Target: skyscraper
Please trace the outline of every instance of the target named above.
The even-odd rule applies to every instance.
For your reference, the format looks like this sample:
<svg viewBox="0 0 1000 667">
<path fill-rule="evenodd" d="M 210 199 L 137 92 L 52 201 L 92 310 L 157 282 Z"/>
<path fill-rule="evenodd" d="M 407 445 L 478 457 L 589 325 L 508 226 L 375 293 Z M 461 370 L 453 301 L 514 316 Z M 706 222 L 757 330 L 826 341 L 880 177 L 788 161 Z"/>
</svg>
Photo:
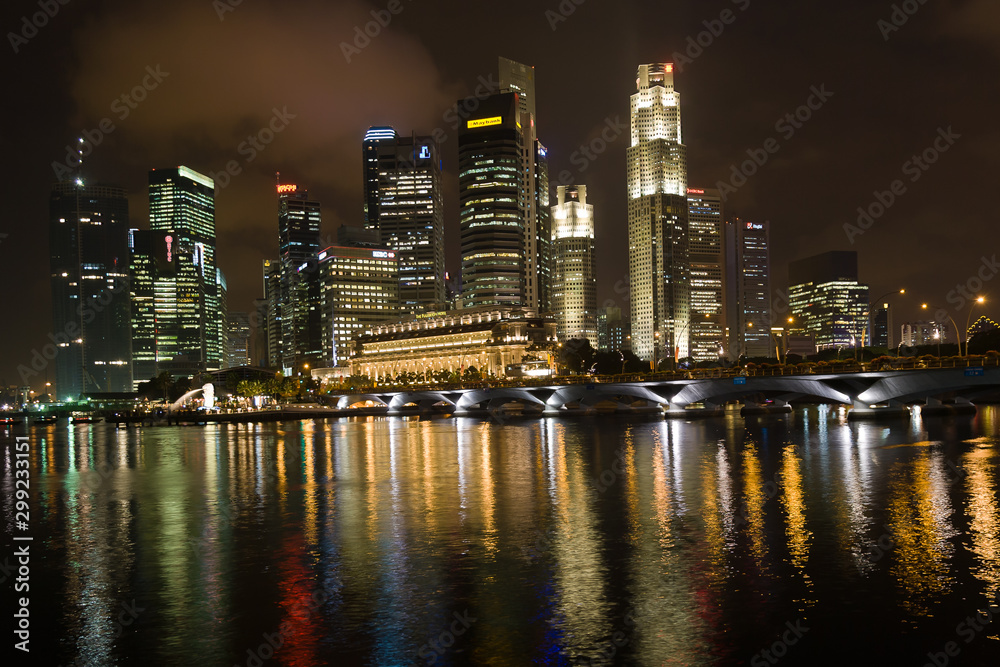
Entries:
<svg viewBox="0 0 1000 667">
<path fill-rule="evenodd" d="M 691 349 L 690 356 L 696 361 L 718 361 L 724 353 L 726 321 L 725 271 L 726 261 L 724 248 L 725 230 L 723 219 L 721 195 L 717 189 L 687 189 L 689 226 L 690 298 L 691 317 L 690 332 Z"/>
<path fill-rule="evenodd" d="M 252 334 L 251 330 L 249 313 L 240 311 L 229 311 L 228 315 L 227 348 L 227 368 L 236 368 L 251 365 L 250 356 L 250 339 Z"/>
<path fill-rule="evenodd" d="M 557 186 L 557 205 L 552 208 L 552 251 L 553 259 L 552 282 L 552 310 L 557 322 L 557 333 L 559 340 L 564 342 L 570 339 L 587 339 L 595 349 L 598 345 L 596 316 L 595 233 L 593 206 L 586 202 L 586 185 L 571 186 Z"/>
<path fill-rule="evenodd" d="M 368 205 L 366 228 L 378 230 L 380 242 L 393 250 L 399 260 L 400 306 L 407 311 L 440 308 L 445 301 L 444 218 L 442 189 L 441 160 L 436 142 L 430 137 L 419 136 L 399 137 L 392 128 L 371 128 L 365 137 L 366 200 L 376 203 Z"/>
<path fill-rule="evenodd" d="M 729 330 L 728 341 L 728 353 L 731 359 L 736 360 L 741 356 L 754 357 L 773 357 L 777 352 L 771 341 L 771 327 L 778 325 L 772 313 L 770 283 L 769 222 L 757 223 L 745 221 L 736 217 L 725 223 L 726 237 L 726 261 L 728 300 L 727 326 Z"/>
<path fill-rule="evenodd" d="M 317 268 L 321 219 L 320 203 L 310 199 L 307 191 L 293 184 L 278 184 L 279 287 L 278 304 L 281 326 L 281 366 L 285 373 L 291 373 L 307 364 L 316 365 L 323 356 L 320 338 L 320 285 Z"/>
<path fill-rule="evenodd" d="M 674 90 L 673 67 L 669 62 L 639 65 L 636 82 L 638 91 L 631 96 L 631 143 L 627 150 L 628 229 L 629 236 L 632 344 L 633 351 L 643 359 L 665 359 L 667 353 L 685 358 L 689 353 L 689 293 L 688 240 L 689 231 L 687 194 L 686 147 L 682 141 L 680 107 L 680 95 Z"/>
<path fill-rule="evenodd" d="M 831 251 L 789 263 L 789 299 L 792 312 L 798 327 L 815 336 L 817 348 L 823 349 L 860 346 L 864 331 L 867 335 L 867 317 L 869 302 L 868 286 L 858 282 L 858 260 L 856 251 Z"/>
<path fill-rule="evenodd" d="M 86 185 L 78 181 L 53 184 L 50 197 L 49 225 L 50 265 L 52 301 L 53 342 L 56 346 L 55 369 L 55 397 L 61 400 L 74 399 L 87 392 L 119 392 L 132 390 L 130 307 L 128 292 L 128 203 L 125 189 L 103 185 Z"/>
<path fill-rule="evenodd" d="M 525 280 L 526 266 L 525 244 L 528 195 L 524 162 L 525 138 L 521 121 L 518 93 L 492 95 L 481 102 L 476 116 L 467 120 L 459 129 L 458 143 L 463 302 L 465 307 L 494 305 L 522 306 L 526 304 Z"/>
<path fill-rule="evenodd" d="M 380 159 L 379 146 L 383 143 L 394 143 L 397 139 L 397 135 L 393 127 L 372 127 L 366 132 L 363 142 L 363 174 L 365 194 L 364 211 L 364 228 L 378 229 L 379 176 L 380 168 Z"/>
<path fill-rule="evenodd" d="M 273 369 L 283 368 L 281 308 L 281 265 L 279 260 L 267 259 L 262 261 L 263 299 L 266 315 L 262 325 L 264 329 L 263 337 L 266 342 L 266 367 Z"/>
<path fill-rule="evenodd" d="M 499 93 L 517 93 L 518 111 L 523 138 L 522 161 L 524 180 L 527 195 L 525 205 L 525 274 L 524 278 L 525 304 L 530 308 L 542 312 L 550 310 L 551 257 L 550 199 L 547 150 L 538 139 L 534 67 L 501 57 L 499 61 Z"/>
<path fill-rule="evenodd" d="M 214 199 L 214 183 L 212 179 L 186 167 L 153 170 L 149 172 L 149 211 L 151 232 L 166 232 L 167 253 L 177 260 L 174 275 L 158 275 L 156 282 L 157 340 L 157 363 L 160 370 L 175 370 L 185 372 L 195 369 L 218 370 L 222 365 L 226 334 L 226 322 L 219 299 L 219 279 L 216 269 L 216 245 Z"/>
<path fill-rule="evenodd" d="M 892 324 L 892 311 L 889 303 L 883 302 L 881 306 L 874 311 L 872 322 L 872 336 L 869 345 L 872 347 L 887 349 L 893 347 Z"/>
</svg>

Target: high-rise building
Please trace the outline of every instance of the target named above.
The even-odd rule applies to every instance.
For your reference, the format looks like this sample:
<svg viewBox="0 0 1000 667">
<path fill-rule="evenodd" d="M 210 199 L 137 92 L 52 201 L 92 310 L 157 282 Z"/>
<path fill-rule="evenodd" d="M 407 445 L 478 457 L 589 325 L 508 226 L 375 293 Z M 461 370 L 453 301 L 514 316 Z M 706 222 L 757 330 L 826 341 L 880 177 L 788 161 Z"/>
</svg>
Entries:
<svg viewBox="0 0 1000 667">
<path fill-rule="evenodd" d="M 229 311 L 228 315 L 227 346 L 226 354 L 228 368 L 237 368 L 251 365 L 250 350 L 251 329 L 249 313 L 241 311 Z"/>
<path fill-rule="evenodd" d="M 670 63 L 640 64 L 637 76 L 637 92 L 631 96 L 631 143 L 627 150 L 629 262 L 631 297 L 632 348 L 640 358 L 661 360 L 670 355 L 685 357 L 690 354 L 689 250 L 686 151 L 681 132 L 680 95 L 674 90 L 673 67 Z"/>
<path fill-rule="evenodd" d="M 458 143 L 463 302 L 464 307 L 493 306 L 522 306 L 526 304 L 525 280 L 527 252 L 525 248 L 528 195 L 524 162 L 525 140 L 517 93 L 491 95 L 482 101 L 475 116 L 467 120 L 459 129 Z"/>
<path fill-rule="evenodd" d="M 175 168 L 155 169 L 149 172 L 149 211 L 151 232 L 166 232 L 167 253 L 177 260 L 174 275 L 156 276 L 157 345 L 157 364 L 159 369 L 186 372 L 196 369 L 221 369 L 226 336 L 226 320 L 219 299 L 219 280 L 216 269 L 216 244 L 214 198 L 214 183 L 212 179 L 181 165 Z"/>
<path fill-rule="evenodd" d="M 365 193 L 364 212 L 364 228 L 378 229 L 379 178 L 380 168 L 380 159 L 379 146 L 383 143 L 394 143 L 398 137 L 393 127 L 371 127 L 366 133 L 363 142 L 363 176 Z M 389 154 L 382 154 L 382 158 Z"/>
<path fill-rule="evenodd" d="M 525 302 L 528 307 L 541 312 L 547 311 L 551 307 L 550 298 L 551 277 L 550 272 L 550 199 L 547 149 L 538 141 L 534 67 L 501 57 L 499 61 L 499 93 L 516 93 L 518 111 L 523 138 L 522 155 L 522 168 L 526 192 L 524 228 L 525 275 L 524 280 Z"/>
<path fill-rule="evenodd" d="M 369 246 L 342 247 L 333 245 L 319 253 L 319 271 L 321 283 L 321 319 L 323 363 L 333 367 L 346 365 L 354 351 L 354 337 L 375 324 L 398 317 L 399 268 L 395 252 L 388 249 L 374 249 Z"/>
<path fill-rule="evenodd" d="M 694 361 L 718 361 L 725 352 L 725 341 L 727 322 L 726 280 L 725 236 L 721 196 L 718 190 L 689 188 L 687 192 L 689 228 L 690 324 L 690 355 Z"/>
<path fill-rule="evenodd" d="M 129 267 L 130 282 L 133 388 L 137 388 L 140 383 L 148 381 L 158 374 L 156 358 L 157 340 L 156 282 L 159 271 L 167 271 L 165 236 L 170 235 L 165 232 L 156 233 L 148 230 L 129 229 L 130 262 Z"/>
<path fill-rule="evenodd" d="M 442 187 L 442 164 L 437 143 L 430 137 L 421 136 L 399 137 L 392 128 L 371 128 L 365 138 L 366 179 L 366 199 L 377 203 L 367 207 L 366 228 L 378 230 L 380 242 L 393 250 L 398 257 L 400 284 L 399 295 L 402 309 L 411 312 L 442 307 L 445 300 L 444 217 Z"/>
<path fill-rule="evenodd" d="M 262 260 L 263 300 L 266 304 L 266 316 L 262 325 L 265 330 L 264 337 L 266 341 L 266 367 L 273 369 L 283 369 L 283 353 L 281 311 L 281 264 L 279 260 L 271 259 Z"/>
<path fill-rule="evenodd" d="M 930 321 L 917 321 L 915 322 L 907 322 L 901 325 L 901 344 L 912 347 L 924 345 L 931 345 L 947 343 L 949 324 Z"/>
<path fill-rule="evenodd" d="M 553 259 L 552 282 L 552 310 L 556 320 L 558 339 L 564 342 L 571 339 L 587 339 L 595 348 L 598 344 L 596 316 L 595 229 L 592 205 L 586 203 L 586 185 L 571 186 L 557 186 L 557 205 L 552 208 L 552 251 Z"/>
<path fill-rule="evenodd" d="M 884 302 L 874 313 L 872 319 L 872 335 L 870 345 L 872 347 L 887 349 L 893 347 L 892 334 L 892 313 L 890 303 Z"/>
<path fill-rule="evenodd" d="M 53 184 L 50 197 L 49 221 L 50 269 L 52 301 L 53 342 L 56 346 L 54 386 L 57 400 L 74 399 L 87 392 L 119 392 L 132 390 L 130 311 L 128 291 L 128 201 L 125 189 L 104 185 L 87 185 L 78 180 Z"/>
<path fill-rule="evenodd" d="M 320 203 L 309 198 L 308 191 L 293 184 L 278 184 L 279 275 L 278 307 L 280 312 L 281 334 L 281 368 L 288 375 L 308 364 L 314 367 L 322 357 L 320 313 L 319 307 L 320 287 L 317 269 L 321 220 Z"/>
<path fill-rule="evenodd" d="M 631 341 L 629 324 L 626 313 L 624 317 L 621 308 L 615 307 L 606 307 L 598 310 L 597 319 L 598 351 L 631 351 Z"/>
<path fill-rule="evenodd" d="M 776 356 L 776 349 L 771 340 L 771 327 L 782 323 L 773 321 L 770 284 L 769 222 L 755 223 L 735 218 L 725 224 L 727 302 L 728 352 L 730 359 L 737 360 L 741 355 L 752 358 Z"/>
<path fill-rule="evenodd" d="M 857 253 L 853 251 L 830 251 L 825 253 L 789 263 L 789 300 L 793 317 L 797 320 L 796 326 L 815 336 L 817 348 L 822 349 L 860 346 L 868 325 L 869 288 L 858 281 L 858 268 Z"/>
</svg>

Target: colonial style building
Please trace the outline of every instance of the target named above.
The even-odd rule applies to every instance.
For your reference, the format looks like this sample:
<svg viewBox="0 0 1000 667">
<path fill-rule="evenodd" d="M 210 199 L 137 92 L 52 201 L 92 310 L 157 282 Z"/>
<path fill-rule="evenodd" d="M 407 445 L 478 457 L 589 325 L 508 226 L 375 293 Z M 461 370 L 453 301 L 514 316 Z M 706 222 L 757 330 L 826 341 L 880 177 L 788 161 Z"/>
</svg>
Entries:
<svg viewBox="0 0 1000 667">
<path fill-rule="evenodd" d="M 351 374 L 369 376 L 377 382 L 408 372 L 421 374 L 447 371 L 461 374 L 473 367 L 483 374 L 505 377 L 510 366 L 520 366 L 524 361 L 544 362 L 554 367 L 554 352 L 557 346 L 556 323 L 552 320 L 534 317 L 534 312 L 515 308 L 481 308 L 407 317 L 401 321 L 377 325 L 356 339 L 355 353 L 351 360 Z"/>
</svg>

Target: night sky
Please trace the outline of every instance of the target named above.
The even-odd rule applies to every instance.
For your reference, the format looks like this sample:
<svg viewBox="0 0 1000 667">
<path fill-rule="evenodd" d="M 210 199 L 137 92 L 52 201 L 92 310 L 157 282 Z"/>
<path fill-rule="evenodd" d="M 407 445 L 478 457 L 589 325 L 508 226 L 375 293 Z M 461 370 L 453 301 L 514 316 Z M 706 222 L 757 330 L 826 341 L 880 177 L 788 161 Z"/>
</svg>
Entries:
<svg viewBox="0 0 1000 667">
<path fill-rule="evenodd" d="M 21 384 L 16 368 L 47 343 L 51 327 L 47 221 L 49 187 L 57 179 L 52 167 L 85 130 L 101 140 L 83 166 L 87 182 L 114 183 L 129 189 L 131 225 L 147 229 L 147 170 L 184 164 L 209 175 L 236 159 L 241 172 L 215 194 L 219 265 L 228 277 L 230 309 L 246 311 L 261 293 L 260 260 L 277 254 L 276 170 L 323 202 L 323 237 L 335 238 L 337 226 L 362 224 L 361 141 L 369 125 L 393 125 L 401 134 L 443 132 L 448 270 L 458 271 L 457 134 L 445 113 L 484 80 L 496 80 L 498 55 L 535 65 L 539 137 L 549 150 L 553 187 L 567 169 L 572 183 L 586 184 L 597 222 L 599 305 L 626 305 L 627 245 L 625 174 L 629 103 L 638 64 L 694 56 L 676 72 L 691 187 L 714 187 L 773 137 L 779 147 L 726 202 L 727 214 L 772 223 L 772 291 L 786 287 L 786 262 L 830 249 L 858 250 L 862 280 L 872 285 L 872 297 L 905 286 L 914 298 L 898 301 L 897 324 L 915 315 L 920 300 L 943 305 L 963 324 L 968 308 L 959 309 L 956 287 L 979 275 L 991 317 L 1000 316 L 995 192 L 1000 139 L 997 127 L 1000 6 L 993 0 L 907 0 L 894 18 L 892 2 L 721 0 L 710 2 L 509 1 L 500 3 L 399 1 L 400 12 L 348 63 L 341 45 L 390 2 L 183 1 L 167 3 L 73 0 L 59 8 L 35 34 L 21 19 L 41 11 L 37 0 L 4 2 L 4 212 L 0 235 L 4 322 L 0 347 L 0 384 Z M 849 238 L 844 228 L 898 179 L 896 202 L 862 234 Z M 824 86 L 832 95 L 799 128 L 776 124 Z M 287 126 L 258 152 L 240 144 L 269 123 L 276 109 L 289 115 Z M 950 128 L 953 138 L 926 171 L 909 162 Z M 592 160 L 580 148 L 622 131 Z M 142 102 L 119 100 L 146 80 Z M 690 44 L 703 32 L 701 54 Z"/>
</svg>

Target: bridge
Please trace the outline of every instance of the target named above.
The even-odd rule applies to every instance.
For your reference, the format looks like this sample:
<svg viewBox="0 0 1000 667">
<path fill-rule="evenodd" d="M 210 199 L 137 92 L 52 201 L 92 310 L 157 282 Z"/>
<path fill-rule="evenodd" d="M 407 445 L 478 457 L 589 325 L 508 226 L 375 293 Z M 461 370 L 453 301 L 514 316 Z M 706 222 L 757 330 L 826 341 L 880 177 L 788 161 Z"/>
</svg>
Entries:
<svg viewBox="0 0 1000 667">
<path fill-rule="evenodd" d="M 409 390 L 345 394 L 336 400 L 337 410 L 383 407 L 391 415 L 442 410 L 458 416 L 487 413 L 515 412 L 550 416 L 604 412 L 655 412 L 674 419 L 721 415 L 726 403 L 741 402 L 743 415 L 789 412 L 791 401 L 838 403 L 851 406 L 849 417 L 853 419 L 908 415 L 910 404 L 920 404 L 926 414 L 975 411 L 973 400 L 1000 393 L 1000 367 L 995 365 L 925 369 L 869 371 L 820 374 L 763 374 L 620 381 L 581 378 L 582 382 L 565 385 L 508 386 L 440 389 L 425 387 Z"/>
</svg>

